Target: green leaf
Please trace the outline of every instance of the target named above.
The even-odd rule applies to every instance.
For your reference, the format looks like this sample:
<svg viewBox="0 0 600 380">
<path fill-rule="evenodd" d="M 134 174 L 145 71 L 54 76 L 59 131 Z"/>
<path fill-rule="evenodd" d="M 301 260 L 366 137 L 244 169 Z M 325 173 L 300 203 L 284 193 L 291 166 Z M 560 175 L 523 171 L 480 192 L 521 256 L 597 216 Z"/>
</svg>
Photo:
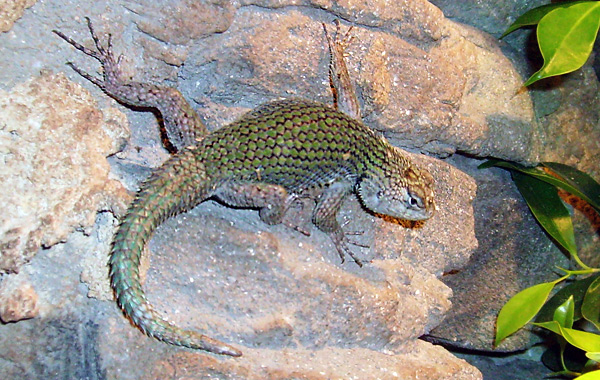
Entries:
<svg viewBox="0 0 600 380">
<path fill-rule="evenodd" d="M 598 207 L 600 211 L 600 184 L 588 175 L 570 166 L 558 163 L 550 162 L 545 162 L 540 165 L 547 167 L 563 178 L 557 178 L 535 167 L 526 167 L 522 165 L 496 159 L 491 159 L 477 166 L 481 169 L 495 166 L 518 171 L 529 175 L 560 188 L 584 200 L 594 207 Z"/>
<path fill-rule="evenodd" d="M 571 217 L 567 209 L 558 195 L 555 187 L 545 182 L 528 175 L 525 175 L 518 171 L 512 171 L 513 179 L 535 217 L 542 226 L 558 244 L 568 251 L 573 256 L 577 256 L 577 250 L 574 235 Z"/>
<path fill-rule="evenodd" d="M 589 359 L 598 362 L 600 362 L 600 352 L 587 352 L 586 355 Z"/>
<path fill-rule="evenodd" d="M 572 380 L 600 380 L 600 370 L 596 370 L 598 371 L 594 371 L 586 373 Z"/>
<path fill-rule="evenodd" d="M 568 343 L 587 352 L 600 352 L 600 335 L 588 332 L 567 328 L 561 327 L 557 321 L 549 321 L 551 322 L 533 323 L 537 326 L 545 328 L 562 336 L 566 339 Z"/>
<path fill-rule="evenodd" d="M 600 278 L 596 278 L 596 279 L 589 287 L 586 292 L 583 303 L 581 307 L 581 312 L 583 317 L 595 325 L 597 329 L 600 329 Z"/>
<path fill-rule="evenodd" d="M 600 275 L 596 275 L 574 281 L 563 287 L 550 298 L 541 309 L 536 318 L 536 322 L 543 322 L 552 321 L 554 310 L 566 301 L 570 297 L 572 296 L 574 300 L 574 309 L 575 311 L 573 319 L 578 321 L 581 317 L 581 308 L 587 290 L 594 281 L 600 277 Z"/>
<path fill-rule="evenodd" d="M 600 351 L 600 335 L 584 331 L 561 327 L 562 332 L 562 336 L 572 345 L 581 349 L 587 352 L 596 352 Z"/>
<path fill-rule="evenodd" d="M 573 2 L 560 3 L 550 4 L 531 9 L 523 14 L 515 20 L 503 34 L 500 38 L 502 38 L 516 30 L 520 28 L 525 26 L 529 26 L 538 24 L 541 19 L 548 13 L 553 10 L 559 7 L 564 7 L 573 4 Z"/>
<path fill-rule="evenodd" d="M 600 184 L 587 174 L 570 166 L 559 163 L 551 162 L 543 162 L 542 165 L 548 168 L 561 177 L 569 188 L 563 185 L 559 186 L 570 193 L 582 199 L 588 203 L 600 213 Z"/>
<path fill-rule="evenodd" d="M 544 60 L 544 66 L 523 84 L 527 86 L 542 78 L 564 74 L 579 69 L 587 60 L 593 47 L 600 24 L 600 3 L 596 1 L 584 1 L 553 9 L 539 20 L 537 30 L 537 37 L 540 50 Z"/>
<path fill-rule="evenodd" d="M 541 283 L 525 289 L 515 295 L 503 306 L 498 315 L 495 344 L 497 347 L 501 341 L 521 328 L 531 320 L 535 316 L 547 299 L 555 284 L 555 282 Z"/>
<path fill-rule="evenodd" d="M 571 328 L 573 324 L 574 310 L 574 300 L 572 295 L 565 302 L 555 309 L 553 319 L 557 322 L 563 327 Z"/>
</svg>

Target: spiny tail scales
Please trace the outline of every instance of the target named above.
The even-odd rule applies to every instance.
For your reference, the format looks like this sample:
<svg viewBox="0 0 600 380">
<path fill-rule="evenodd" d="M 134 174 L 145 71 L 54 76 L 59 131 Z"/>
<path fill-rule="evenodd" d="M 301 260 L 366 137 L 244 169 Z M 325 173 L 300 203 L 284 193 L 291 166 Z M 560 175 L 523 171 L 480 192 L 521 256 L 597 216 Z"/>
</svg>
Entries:
<svg viewBox="0 0 600 380">
<path fill-rule="evenodd" d="M 209 196 L 211 185 L 211 181 L 206 174 L 203 163 L 197 160 L 193 150 L 187 149 L 170 159 L 145 182 L 119 228 L 114 241 L 110 262 L 110 273 L 112 285 L 119 304 L 125 313 L 144 333 L 167 343 L 234 356 L 242 356 L 240 351 L 226 344 L 196 332 L 181 329 L 163 319 L 151 306 L 144 294 L 140 280 L 139 269 L 142 251 L 157 226 L 170 217 L 189 210 Z"/>
</svg>

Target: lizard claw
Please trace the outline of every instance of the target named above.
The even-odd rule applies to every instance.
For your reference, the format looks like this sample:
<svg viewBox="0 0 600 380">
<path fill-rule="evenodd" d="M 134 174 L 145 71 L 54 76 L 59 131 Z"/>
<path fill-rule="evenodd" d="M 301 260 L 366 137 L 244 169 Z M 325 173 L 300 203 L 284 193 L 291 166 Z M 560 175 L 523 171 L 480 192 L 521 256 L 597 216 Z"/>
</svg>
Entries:
<svg viewBox="0 0 600 380">
<path fill-rule="evenodd" d="M 93 27 L 91 20 L 86 17 L 88 28 L 95 46 L 95 50 L 82 45 L 58 30 L 53 30 L 54 33 L 78 50 L 100 62 L 103 69 L 103 78 L 99 78 L 88 73 L 71 62 L 68 63 L 77 73 L 102 89 L 107 90 L 108 86 L 114 83 L 121 83 L 122 74 L 120 68 L 122 56 L 115 58 L 113 53 L 112 44 L 112 35 L 108 34 L 106 47 L 103 46 Z"/>
<path fill-rule="evenodd" d="M 330 234 L 332 240 L 341 259 L 342 265 L 345 261 L 345 257 L 346 255 L 350 256 L 359 267 L 361 267 L 364 265 L 363 261 L 356 256 L 348 246 L 348 244 L 351 244 L 362 247 L 369 247 L 351 241 L 347 239 L 346 234 L 341 230 L 337 231 Z M 359 233 L 362 234 L 362 232 Z"/>
<path fill-rule="evenodd" d="M 346 236 L 350 235 L 355 236 L 360 236 L 364 234 L 364 230 L 357 230 L 355 231 L 345 231 L 344 234 Z M 359 247 L 364 248 L 369 248 L 370 246 L 366 244 L 355 242 L 350 240 L 345 237 L 344 240 L 346 240 L 346 242 Z M 342 229 L 348 224 L 349 224 L 350 220 L 346 220 L 342 225 Z"/>
</svg>

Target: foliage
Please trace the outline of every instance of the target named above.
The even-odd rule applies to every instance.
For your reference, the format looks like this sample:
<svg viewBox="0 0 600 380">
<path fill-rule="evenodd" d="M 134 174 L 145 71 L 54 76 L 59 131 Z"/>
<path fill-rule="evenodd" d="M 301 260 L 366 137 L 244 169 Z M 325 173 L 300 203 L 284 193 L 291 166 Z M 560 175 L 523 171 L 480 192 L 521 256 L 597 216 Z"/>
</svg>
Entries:
<svg viewBox="0 0 600 380">
<path fill-rule="evenodd" d="M 573 270 L 559 268 L 565 275 L 551 282 L 538 284 L 523 290 L 511 298 L 500 311 L 498 316 L 495 343 L 496 347 L 508 336 L 512 334 L 537 317 L 534 325 L 551 331 L 559 336 L 562 370 L 554 375 L 580 376 L 576 380 L 600 380 L 600 370 L 596 370 L 600 361 L 600 335 L 596 332 L 582 331 L 573 327 L 577 321 L 586 321 L 598 331 L 600 330 L 600 268 L 591 268 L 581 261 L 577 254 L 571 216 L 557 193 L 558 187 L 588 202 L 596 211 L 600 213 L 600 185 L 588 175 L 569 166 L 557 163 L 545 162 L 533 169 L 514 163 L 497 160 L 489 160 L 478 167 L 483 168 L 498 166 L 509 170 L 518 188 L 536 219 L 558 246 L 567 252 L 581 269 Z M 567 369 L 563 355 L 568 344 L 585 351 L 588 361 L 578 372 Z M 570 279 L 572 282 L 557 293 L 548 301 L 548 298 L 557 284 Z"/>
<path fill-rule="evenodd" d="M 576 1 L 555 3 L 531 9 L 519 17 L 504 33 L 501 38 L 524 26 L 537 25 L 537 40 L 544 62 L 543 67 L 529 78 L 523 85 L 527 86 L 543 78 L 568 73 L 576 70 L 583 66 L 591 53 L 600 25 L 600 1 Z"/>
</svg>

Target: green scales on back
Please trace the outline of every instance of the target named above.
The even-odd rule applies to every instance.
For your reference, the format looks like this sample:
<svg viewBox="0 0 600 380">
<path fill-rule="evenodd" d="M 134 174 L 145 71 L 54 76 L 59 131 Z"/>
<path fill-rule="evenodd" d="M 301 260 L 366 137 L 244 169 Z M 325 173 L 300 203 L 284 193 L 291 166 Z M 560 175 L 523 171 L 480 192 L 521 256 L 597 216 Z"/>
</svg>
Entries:
<svg viewBox="0 0 600 380">
<path fill-rule="evenodd" d="M 268 104 L 247 114 L 237 121 L 209 135 L 197 148 L 203 161 L 208 175 L 212 177 L 221 176 L 225 179 L 230 176 L 242 179 L 281 185 L 291 192 L 300 192 L 313 186 L 323 186 L 335 180 L 342 178 L 353 181 L 367 170 L 375 170 L 387 159 L 385 142 L 361 123 L 323 104 L 301 100 L 285 100 Z"/>
</svg>

